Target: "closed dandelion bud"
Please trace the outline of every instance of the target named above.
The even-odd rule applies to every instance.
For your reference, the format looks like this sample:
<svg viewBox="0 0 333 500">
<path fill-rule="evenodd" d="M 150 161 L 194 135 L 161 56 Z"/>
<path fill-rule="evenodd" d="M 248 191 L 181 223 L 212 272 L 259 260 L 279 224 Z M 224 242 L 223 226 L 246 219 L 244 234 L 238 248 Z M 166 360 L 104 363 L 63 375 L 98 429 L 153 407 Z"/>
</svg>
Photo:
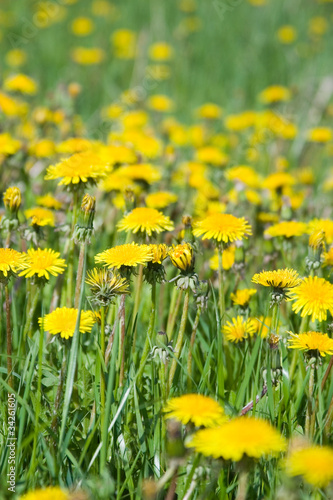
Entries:
<svg viewBox="0 0 333 500">
<path fill-rule="evenodd" d="M 93 227 L 93 223 L 95 214 L 96 198 L 88 194 L 86 194 L 83 198 L 81 206 L 78 225 L 77 223 L 74 230 L 74 240 L 78 243 L 89 243 L 94 230 Z"/>
<path fill-rule="evenodd" d="M 194 237 L 192 233 L 192 217 L 188 215 L 184 215 L 182 218 L 182 222 L 184 225 L 184 241 L 192 243 L 194 241 Z"/>
<path fill-rule="evenodd" d="M 3 201 L 7 212 L 6 216 L 2 218 L 1 223 L 1 228 L 7 231 L 15 231 L 18 227 L 19 223 L 18 218 L 18 211 L 20 207 L 21 203 L 21 193 L 19 187 L 9 187 L 3 194 Z"/>
<path fill-rule="evenodd" d="M 186 274 L 193 272 L 194 268 L 195 257 L 192 246 L 188 243 L 184 243 L 173 247 L 169 252 L 169 257 L 173 265 Z"/>
<path fill-rule="evenodd" d="M 19 188 L 17 187 L 10 187 L 4 192 L 3 197 L 4 204 L 7 210 L 11 213 L 17 215 L 17 213 L 20 207 L 21 203 L 21 193 Z"/>
</svg>

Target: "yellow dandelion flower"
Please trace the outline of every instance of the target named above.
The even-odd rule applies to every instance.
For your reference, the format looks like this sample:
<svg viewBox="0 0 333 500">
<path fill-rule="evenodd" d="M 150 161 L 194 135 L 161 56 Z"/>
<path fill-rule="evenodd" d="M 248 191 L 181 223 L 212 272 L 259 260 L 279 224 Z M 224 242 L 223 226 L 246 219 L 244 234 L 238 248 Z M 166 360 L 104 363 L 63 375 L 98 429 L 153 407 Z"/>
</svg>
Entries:
<svg viewBox="0 0 333 500">
<path fill-rule="evenodd" d="M 71 27 L 71 31 L 77 36 L 86 36 L 93 32 L 94 26 L 94 24 L 90 18 L 84 17 L 76 17 L 72 22 Z"/>
<path fill-rule="evenodd" d="M 162 112 L 166 112 L 171 111 L 174 106 L 174 104 L 172 100 L 168 97 L 164 95 L 157 95 L 159 94 L 151 96 L 148 100 L 148 104 L 149 108 L 155 111 Z"/>
<path fill-rule="evenodd" d="M 256 330 L 254 322 L 250 319 L 246 319 L 242 316 L 238 316 L 230 321 L 227 321 L 223 328 L 223 332 L 227 340 L 233 342 L 237 343 L 242 341 L 247 338 L 253 336 Z"/>
<path fill-rule="evenodd" d="M 164 412 L 167 413 L 166 418 L 171 419 L 171 418 L 179 421 L 185 425 L 191 421 L 195 426 L 200 427 L 200 426 L 211 427 L 224 423 L 227 419 L 223 409 L 215 400 L 207 396 L 196 394 L 188 394 L 173 398 L 169 400 L 164 408 Z"/>
<path fill-rule="evenodd" d="M 294 221 L 283 221 L 269 227 L 269 228 L 265 230 L 264 234 L 273 237 L 281 237 L 290 238 L 303 235 L 307 232 L 308 226 L 306 223 Z"/>
<path fill-rule="evenodd" d="M 264 89 L 260 94 L 259 97 L 260 101 L 266 104 L 267 104 L 290 100 L 291 96 L 291 93 L 289 89 L 285 87 L 277 85 L 273 85 Z"/>
<path fill-rule="evenodd" d="M 327 310 L 333 315 L 333 285 L 323 278 L 313 277 L 311 276 L 304 279 L 301 284 L 294 289 L 290 294 L 290 299 L 295 301 L 293 304 L 292 309 L 298 314 L 301 310 L 301 317 L 310 316 L 312 321 L 318 320 L 323 321 L 327 319 Z"/>
<path fill-rule="evenodd" d="M 239 461 L 245 456 L 258 459 L 263 456 L 277 456 L 286 449 L 286 440 L 279 433 L 268 421 L 251 417 L 239 417 L 229 421 L 218 427 L 200 430 L 193 436 L 188 445 L 188 447 L 194 448 L 196 452 L 201 453 L 206 456 L 211 456 L 214 458 L 223 458 L 227 460 Z"/>
<path fill-rule="evenodd" d="M 286 471 L 289 476 L 302 476 L 306 482 L 315 487 L 322 488 L 327 487 L 333 479 L 333 448 L 326 446 L 312 446 L 302 449 L 297 449 L 291 452 L 285 462 Z"/>
<path fill-rule="evenodd" d="M 71 52 L 71 57 L 74 62 L 81 65 L 92 65 L 101 63 L 105 57 L 105 53 L 103 49 L 96 47 L 87 48 L 85 47 L 75 47 Z"/>
<path fill-rule="evenodd" d="M 15 273 L 20 270 L 24 269 L 26 266 L 26 254 L 22 253 L 10 248 L 0 248 L 0 277 L 2 273 L 6 278 L 9 273 Z"/>
<path fill-rule="evenodd" d="M 164 191 L 159 191 L 159 192 L 148 194 L 146 197 L 146 203 L 147 207 L 157 209 L 162 209 L 168 206 L 172 203 L 174 203 L 178 200 L 178 196 L 175 194 L 170 192 Z"/>
<path fill-rule="evenodd" d="M 242 290 L 238 290 L 234 293 L 231 293 L 230 296 L 233 303 L 242 307 L 246 307 L 250 301 L 251 297 L 257 292 L 256 289 L 240 289 Z"/>
<path fill-rule="evenodd" d="M 4 89 L 9 91 L 20 92 L 26 94 L 35 94 L 37 91 L 37 86 L 36 81 L 26 75 L 22 74 L 16 74 L 9 77 L 5 79 L 4 84 Z"/>
<path fill-rule="evenodd" d="M 328 252 L 323 252 L 323 255 L 322 253 L 324 260 L 323 265 L 324 267 L 329 266 L 333 266 L 333 246 L 329 248 Z"/>
<path fill-rule="evenodd" d="M 136 181 L 143 181 L 150 184 L 157 182 L 161 179 L 161 174 L 158 168 L 150 164 L 144 163 L 143 164 L 131 165 L 120 167 L 117 171 L 118 175 Z"/>
<path fill-rule="evenodd" d="M 76 185 L 80 183 L 96 182 L 106 175 L 108 168 L 108 164 L 100 159 L 100 157 L 90 152 L 83 152 L 81 153 L 77 153 L 53 166 L 49 166 L 47 169 L 47 173 L 44 178 L 47 180 L 61 179 L 58 185 Z"/>
<path fill-rule="evenodd" d="M 3 155 L 8 156 L 13 155 L 17 152 L 18 152 L 21 146 L 21 142 L 19 140 L 15 139 L 8 133 L 3 133 L 1 134 L 0 135 L 0 154 Z M 1 102 L 0 104 L 0 110 L 1 108 Z"/>
<path fill-rule="evenodd" d="M 137 36 L 135 32 L 131 30 L 127 29 L 117 29 L 111 36 L 111 40 L 115 53 L 115 57 L 122 59 L 131 59 L 135 57 L 136 52 L 136 48 Z"/>
<path fill-rule="evenodd" d="M 71 154 L 83 152 L 88 150 L 92 148 L 92 142 L 87 139 L 79 137 L 72 137 L 74 138 L 69 138 L 61 142 L 57 145 L 57 152 L 60 153 Z"/>
<path fill-rule="evenodd" d="M 209 120 L 213 120 L 217 119 L 221 117 L 222 111 L 221 107 L 213 103 L 205 103 L 197 109 L 197 115 L 201 118 L 203 118 Z"/>
<path fill-rule="evenodd" d="M 235 132 L 239 132 L 251 127 L 255 124 L 256 116 L 255 111 L 245 111 L 238 114 L 228 115 L 225 121 L 225 125 L 227 129 Z"/>
<path fill-rule="evenodd" d="M 326 354 L 333 355 L 333 340 L 325 333 L 310 331 L 305 333 L 296 334 L 289 332 L 292 338 L 289 341 L 289 348 L 310 351 L 319 351 L 320 355 L 324 357 Z"/>
<path fill-rule="evenodd" d="M 64 490 L 59 487 L 48 487 L 44 489 L 39 489 L 31 491 L 24 495 L 20 496 L 20 500 L 69 500 L 70 498 L 69 494 Z"/>
<path fill-rule="evenodd" d="M 25 115 L 27 111 L 27 107 L 26 103 L 24 103 L 13 98 L 2 92 L 0 92 L 0 106 L 1 112 L 2 112 L 7 116 L 20 116 Z"/>
<path fill-rule="evenodd" d="M 281 26 L 277 32 L 277 36 L 280 42 L 287 45 L 291 44 L 295 41 L 297 37 L 297 33 L 294 27 L 290 25 L 283 25 L 285 26 Z"/>
<path fill-rule="evenodd" d="M 46 226 L 54 226 L 55 224 L 55 218 L 54 213 L 50 210 L 46 208 L 40 207 L 36 207 L 24 211 L 25 217 L 28 219 L 32 219 L 31 224 L 31 225 Z"/>
<path fill-rule="evenodd" d="M 299 276 L 296 270 L 285 268 L 287 269 L 280 269 L 272 271 L 263 271 L 254 275 L 252 278 L 252 282 L 268 287 L 272 287 L 276 289 L 287 289 L 296 287 L 302 283 L 302 280 Z"/>
<path fill-rule="evenodd" d="M 29 146 L 28 151 L 31 156 L 35 156 L 38 158 L 46 158 L 53 155 L 55 153 L 56 149 L 55 143 L 52 140 L 44 138 L 34 142 Z"/>
<path fill-rule="evenodd" d="M 235 245 L 230 245 L 230 246 L 223 250 L 222 257 L 222 268 L 225 270 L 230 270 L 233 265 L 235 261 L 235 257 L 236 247 Z M 216 251 L 213 257 L 209 261 L 211 269 L 217 271 L 219 266 L 218 261 L 219 257 L 218 255 L 218 251 Z"/>
<path fill-rule="evenodd" d="M 62 206 L 62 203 L 54 197 L 51 193 L 47 193 L 46 195 L 40 196 L 36 198 L 36 200 L 37 204 L 46 208 L 59 210 Z"/>
<path fill-rule="evenodd" d="M 232 215 L 216 213 L 205 218 L 193 224 L 193 234 L 196 236 L 202 236 L 202 239 L 214 239 L 218 242 L 229 243 L 246 237 L 252 234 L 251 227 L 245 219 L 246 218 L 238 218 Z"/>
<path fill-rule="evenodd" d="M 152 60 L 159 61 L 167 61 L 171 59 L 173 55 L 173 50 L 171 46 L 165 42 L 156 42 L 149 47 L 149 56 Z"/>
<path fill-rule="evenodd" d="M 152 244 L 150 246 L 153 256 L 151 260 L 152 263 L 156 263 L 160 264 L 165 260 L 168 255 L 168 249 L 167 245 L 163 244 Z"/>
<path fill-rule="evenodd" d="M 174 229 L 174 226 L 169 217 L 155 209 L 146 207 L 140 207 L 134 209 L 117 224 L 118 231 L 132 231 L 134 234 L 139 232 L 151 236 L 157 233 Z"/>
<path fill-rule="evenodd" d="M 188 243 L 184 243 L 175 246 L 170 250 L 168 254 L 171 261 L 173 265 L 182 271 L 189 272 L 193 270 L 194 266 L 195 258 L 192 246 Z"/>
<path fill-rule="evenodd" d="M 20 274 L 20 276 L 25 276 L 26 278 L 30 278 L 36 275 L 38 277 L 45 277 L 48 281 L 49 277 L 49 274 L 56 276 L 63 273 L 66 267 L 65 260 L 59 257 L 60 253 L 55 251 L 51 249 L 44 249 L 38 248 L 36 249 L 29 249 L 27 252 L 26 262 L 27 266 Z"/>
<path fill-rule="evenodd" d="M 329 142 L 331 141 L 333 136 L 332 131 L 330 128 L 322 127 L 317 127 L 319 128 L 314 128 L 308 131 L 308 141 L 312 142 L 325 143 Z"/>
<path fill-rule="evenodd" d="M 259 188 L 261 181 L 260 177 L 256 171 L 252 167 L 245 165 L 238 165 L 228 169 L 225 174 L 226 179 L 242 183 L 243 184 L 252 188 Z"/>
<path fill-rule="evenodd" d="M 287 186 L 290 186 L 296 183 L 295 177 L 290 174 L 286 172 L 275 172 L 266 177 L 266 178 L 263 182 L 263 187 L 272 191 L 281 189 Z"/>
<path fill-rule="evenodd" d="M 201 162 L 207 164 L 215 166 L 224 166 L 228 162 L 229 158 L 227 154 L 222 151 L 217 147 L 213 146 L 204 146 L 196 150 L 195 161 Z"/>
<path fill-rule="evenodd" d="M 10 187 L 4 192 L 3 197 L 4 206 L 11 211 L 17 211 L 19 208 L 21 204 L 21 193 L 19 188 L 17 187 Z"/>
<path fill-rule="evenodd" d="M 75 329 L 78 313 L 78 309 L 64 307 L 60 308 L 58 307 L 52 312 L 46 315 L 38 320 L 40 326 L 44 328 L 44 330 L 54 335 L 59 334 L 63 338 L 67 339 L 74 336 Z M 81 311 L 80 318 L 79 332 L 82 333 L 90 332 L 94 323 L 94 317 L 91 311 Z"/>
<path fill-rule="evenodd" d="M 111 248 L 100 253 L 95 256 L 95 262 L 103 264 L 111 268 L 119 268 L 123 266 L 134 267 L 140 264 L 144 264 L 147 262 L 152 260 L 153 254 L 151 250 L 149 245 L 139 245 L 134 242 L 130 244 L 121 245 Z"/>
<path fill-rule="evenodd" d="M 326 243 L 330 245 L 331 244 L 333 243 L 333 221 L 329 219 L 315 219 L 309 222 L 309 234 L 316 232 L 322 231 L 324 234 Z"/>
<path fill-rule="evenodd" d="M 26 62 L 27 58 L 27 54 L 24 50 L 18 49 L 11 49 L 13 50 L 9 50 L 6 54 L 6 61 L 9 66 L 14 67 L 18 67 L 22 65 Z"/>
<path fill-rule="evenodd" d="M 258 318 L 251 318 L 255 327 L 256 331 L 262 338 L 266 338 L 269 334 L 272 321 L 271 317 L 264 316 L 262 315 Z M 279 324 L 280 326 L 280 321 Z"/>
</svg>

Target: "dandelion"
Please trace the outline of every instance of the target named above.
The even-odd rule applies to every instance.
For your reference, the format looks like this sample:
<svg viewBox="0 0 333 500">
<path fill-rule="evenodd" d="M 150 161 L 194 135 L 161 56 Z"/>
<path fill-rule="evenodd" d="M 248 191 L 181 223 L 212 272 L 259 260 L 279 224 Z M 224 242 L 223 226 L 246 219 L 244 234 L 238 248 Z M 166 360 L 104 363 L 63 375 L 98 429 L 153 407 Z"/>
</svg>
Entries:
<svg viewBox="0 0 333 500">
<path fill-rule="evenodd" d="M 238 290 L 234 293 L 230 293 L 230 297 L 232 301 L 235 305 L 238 305 L 244 308 L 247 307 L 253 295 L 256 294 L 256 289 L 240 289 L 242 290 Z"/>
<path fill-rule="evenodd" d="M 281 86 L 277 85 L 273 85 L 264 89 L 260 94 L 259 97 L 260 101 L 266 104 L 267 104 L 286 101 L 290 100 L 291 96 L 290 90 L 288 88 Z"/>
<path fill-rule="evenodd" d="M 291 300 L 295 300 L 291 308 L 297 313 L 301 312 L 301 317 L 311 316 L 312 321 L 318 320 L 323 321 L 327 319 L 327 310 L 333 315 L 333 285 L 323 278 L 313 277 L 311 276 L 304 279 L 302 283 L 293 290 L 289 295 Z"/>
<path fill-rule="evenodd" d="M 256 326 L 254 321 L 250 319 L 245 319 L 241 316 L 237 316 L 236 318 L 232 318 L 231 321 L 227 321 L 222 330 L 225 335 L 226 339 L 232 342 L 238 343 L 249 337 L 252 337 L 256 330 Z"/>
<path fill-rule="evenodd" d="M 326 446 L 310 446 L 305 448 L 293 450 L 287 458 L 285 463 L 286 473 L 290 476 L 302 476 L 305 481 L 314 487 L 321 488 L 327 487 L 333 479 L 333 448 Z"/>
<path fill-rule="evenodd" d="M 207 396 L 196 394 L 188 394 L 170 399 L 164 407 L 164 412 L 167 414 L 165 418 L 178 420 L 185 425 L 191 422 L 197 427 L 203 426 L 206 427 L 212 427 L 224 423 L 227 419 L 223 409 L 215 400 Z"/>
<path fill-rule="evenodd" d="M 263 271 L 254 275 L 252 278 L 252 282 L 268 287 L 272 287 L 280 290 L 293 288 L 298 286 L 302 281 L 298 274 L 296 270 L 285 268 L 287 269 L 280 269 L 272 271 Z"/>
<path fill-rule="evenodd" d="M 19 188 L 17 187 L 10 187 L 4 192 L 3 196 L 3 200 L 5 207 L 11 211 L 16 213 L 20 207 L 21 203 L 21 193 Z"/>
<path fill-rule="evenodd" d="M 184 243 L 173 247 L 169 252 L 169 257 L 173 265 L 183 272 L 188 273 L 192 272 L 194 268 L 195 257 L 192 246 L 188 243 Z"/>
<path fill-rule="evenodd" d="M 59 257 L 60 253 L 55 251 L 51 249 L 44 249 L 39 248 L 35 249 L 30 249 L 27 251 L 26 264 L 25 268 L 20 274 L 20 276 L 24 276 L 27 278 L 35 277 L 42 278 L 49 280 L 50 275 L 57 276 L 63 273 L 66 267 L 65 260 Z"/>
<path fill-rule="evenodd" d="M 245 456 L 258 459 L 263 456 L 277 456 L 286 449 L 286 441 L 267 421 L 251 417 L 240 417 L 231 420 L 218 427 L 214 427 L 209 429 L 200 430 L 193 436 L 188 444 L 189 447 L 194 448 L 196 452 L 215 458 L 221 457 L 227 460 L 239 461 Z"/>
<path fill-rule="evenodd" d="M 31 224 L 31 225 L 46 226 L 54 226 L 55 224 L 55 218 L 54 214 L 51 210 L 41 207 L 36 207 L 24 211 L 24 213 L 27 219 L 32 219 Z"/>
<path fill-rule="evenodd" d="M 46 195 L 43 195 L 36 198 L 36 200 L 37 204 L 41 206 L 46 208 L 58 210 L 62 207 L 62 203 L 54 197 L 51 193 L 47 193 Z"/>
<path fill-rule="evenodd" d="M 26 254 L 22 253 L 10 248 L 0 248 L 0 281 L 4 278 L 9 278 L 10 276 L 23 269 L 27 266 L 26 261 Z"/>
<path fill-rule="evenodd" d="M 106 306 L 119 294 L 126 294 L 130 293 L 129 288 L 129 282 L 115 273 L 111 272 L 109 269 L 101 268 L 95 268 L 92 270 L 87 272 L 86 282 L 89 286 L 93 295 L 93 300 L 101 305 Z"/>
<path fill-rule="evenodd" d="M 35 81 L 31 78 L 26 75 L 22 74 L 16 74 L 9 77 L 5 79 L 4 84 L 4 89 L 6 90 L 23 93 L 24 94 L 35 94 L 37 91 L 37 85 Z"/>
<path fill-rule="evenodd" d="M 308 139 L 310 142 L 325 143 L 329 142 L 332 140 L 333 136 L 332 131 L 330 128 L 322 127 L 317 127 L 319 128 L 315 128 L 308 131 Z"/>
<path fill-rule="evenodd" d="M 289 332 L 292 338 L 288 340 L 289 345 L 288 347 L 292 349 L 297 349 L 305 351 L 319 352 L 322 357 L 326 356 L 326 354 L 333 355 L 333 339 L 330 338 L 327 333 L 316 332 L 314 331 L 310 331 L 305 333 L 296 334 Z"/>
<path fill-rule="evenodd" d="M 308 226 L 306 223 L 294 221 L 283 221 L 269 227 L 264 234 L 273 237 L 281 237 L 290 238 L 303 235 L 307 232 Z"/>
<path fill-rule="evenodd" d="M 86 183 L 95 183 L 106 175 L 108 164 L 101 160 L 99 156 L 87 151 L 88 152 L 77 153 L 53 166 L 49 166 L 47 169 L 47 173 L 45 176 L 45 180 L 61 179 L 57 185 L 74 186 L 79 186 Z"/>
<path fill-rule="evenodd" d="M 40 326 L 46 331 L 53 335 L 60 334 L 61 337 L 67 339 L 74 335 L 78 313 L 78 309 L 64 307 L 60 308 L 58 307 L 52 312 L 46 315 L 38 320 Z M 80 317 L 79 332 L 84 333 L 90 332 L 94 323 L 94 316 L 91 311 L 81 311 Z"/>
<path fill-rule="evenodd" d="M 193 224 L 193 234 L 196 236 L 202 236 L 202 239 L 213 239 L 218 242 L 229 243 L 246 237 L 252 234 L 251 227 L 245 219 L 246 218 L 238 218 L 232 215 L 216 213 L 205 218 Z"/>
<path fill-rule="evenodd" d="M 170 192 L 163 191 L 159 191 L 161 192 L 152 193 L 146 196 L 146 203 L 147 207 L 155 209 L 162 209 L 168 206 L 172 203 L 174 203 L 178 200 L 178 196 Z"/>
<path fill-rule="evenodd" d="M 117 225 L 118 231 L 130 231 L 135 234 L 139 232 L 152 237 L 154 234 L 169 230 L 173 230 L 174 226 L 170 218 L 157 210 L 152 208 L 140 207 L 133 210 L 120 221 Z"/>
<path fill-rule="evenodd" d="M 145 264 L 153 258 L 153 254 L 149 245 L 139 245 L 133 242 L 134 243 L 117 246 L 104 251 L 96 255 L 95 258 L 96 263 L 100 263 L 103 264 L 109 268 L 113 268 L 113 267 L 118 269 L 124 266 L 127 267 L 134 267 L 141 264 Z"/>
</svg>

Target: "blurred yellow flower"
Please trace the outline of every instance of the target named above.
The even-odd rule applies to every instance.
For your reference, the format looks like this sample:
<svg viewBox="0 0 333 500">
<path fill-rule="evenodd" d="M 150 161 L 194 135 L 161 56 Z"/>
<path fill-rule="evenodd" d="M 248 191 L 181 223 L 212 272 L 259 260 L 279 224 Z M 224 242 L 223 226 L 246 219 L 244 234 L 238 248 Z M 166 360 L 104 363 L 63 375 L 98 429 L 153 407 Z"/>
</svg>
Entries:
<svg viewBox="0 0 333 500">
<path fill-rule="evenodd" d="M 291 25 L 283 25 L 285 26 L 281 26 L 277 32 L 277 35 L 280 42 L 284 44 L 291 44 L 295 41 L 297 37 L 297 33 L 295 28 Z"/>
<path fill-rule="evenodd" d="M 17 49 L 12 49 L 7 52 L 6 55 L 6 61 L 9 66 L 14 67 L 12 68 L 21 66 L 26 62 L 27 58 L 27 54 L 24 50 L 16 48 Z"/>
<path fill-rule="evenodd" d="M 173 55 L 173 50 L 171 46 L 167 43 L 165 42 L 156 42 L 149 47 L 149 56 L 152 60 L 161 61 L 167 61 L 171 59 Z"/>
<path fill-rule="evenodd" d="M 325 488 L 333 479 L 333 449 L 328 446 L 317 446 L 313 445 L 300 449 L 296 449 L 290 453 L 285 462 L 286 473 L 290 476 L 301 476 L 309 484 L 317 488 Z"/>
<path fill-rule="evenodd" d="M 326 143 L 332 141 L 333 134 L 332 133 L 332 129 L 327 127 L 318 127 L 312 129 L 308 131 L 308 140 L 311 142 Z"/>
<path fill-rule="evenodd" d="M 235 292 L 230 294 L 231 301 L 232 299 L 233 304 L 238 305 L 242 307 L 246 307 L 249 303 L 252 296 L 257 293 L 256 289 L 240 289 Z"/>
<path fill-rule="evenodd" d="M 179 421 L 185 425 L 191 422 L 197 427 L 203 426 L 206 427 L 212 427 L 224 423 L 227 419 L 223 409 L 215 400 L 207 396 L 198 394 L 187 394 L 179 397 L 171 398 L 165 405 L 164 410 L 167 420 L 171 418 Z"/>
<path fill-rule="evenodd" d="M 155 111 L 162 112 L 167 112 L 171 111 L 174 106 L 173 102 L 170 98 L 165 95 L 161 95 L 155 94 L 157 95 L 152 95 L 148 100 L 148 104 L 149 108 Z"/>
<path fill-rule="evenodd" d="M 159 191 L 159 192 L 148 194 L 145 199 L 147 207 L 158 209 L 162 209 L 177 201 L 179 197 L 175 194 L 170 192 L 164 191 Z"/>
<path fill-rule="evenodd" d="M 136 48 L 137 36 L 135 32 L 131 30 L 127 29 L 120 29 L 115 31 L 111 36 L 111 40 L 116 57 L 122 59 L 133 59 L 136 54 Z"/>
<path fill-rule="evenodd" d="M 286 449 L 286 441 L 274 427 L 267 421 L 251 417 L 237 417 L 223 424 L 219 427 L 215 427 L 210 429 L 199 430 L 190 440 L 188 447 L 194 448 L 197 453 L 201 453 L 205 456 L 211 456 L 214 458 L 223 458 L 227 460 L 239 461 L 245 456 L 258 459 L 263 456 L 277 456 Z"/>
<path fill-rule="evenodd" d="M 80 183 L 86 183 L 88 182 L 95 183 L 107 174 L 108 168 L 107 163 L 101 160 L 99 156 L 90 152 L 84 152 L 82 153 L 77 153 L 53 166 L 49 166 L 47 169 L 47 173 L 44 178 L 46 180 L 61 179 L 57 185 L 76 185 Z"/>
<path fill-rule="evenodd" d="M 285 87 L 277 85 L 273 85 L 264 89 L 260 94 L 259 97 L 260 101 L 266 104 L 267 104 L 290 100 L 291 96 L 291 93 L 289 89 Z"/>
<path fill-rule="evenodd" d="M 33 491 L 30 491 L 24 495 L 20 496 L 19 500 L 70 500 L 69 494 L 64 490 L 57 486 L 55 487 L 49 487 L 41 489 L 37 489 Z"/>
<path fill-rule="evenodd" d="M 90 34 L 94 29 L 94 25 L 93 21 L 89 18 L 85 17 L 77 17 L 72 21 L 71 26 L 71 31 L 77 36 L 86 36 Z"/>
<path fill-rule="evenodd" d="M 197 109 L 197 115 L 201 118 L 212 120 L 213 120 L 217 119 L 221 117 L 222 111 L 221 107 L 213 103 L 205 103 Z"/>
<path fill-rule="evenodd" d="M 35 94 L 37 91 L 37 86 L 36 81 L 24 74 L 17 74 L 7 77 L 4 81 L 4 89 L 9 91 L 18 92 L 25 94 Z"/>
<path fill-rule="evenodd" d="M 307 233 L 308 227 L 306 223 L 295 221 L 282 221 L 278 223 L 271 226 L 265 230 L 264 234 L 273 237 L 281 237 L 290 238 L 303 235 Z"/>
<path fill-rule="evenodd" d="M 34 208 L 28 209 L 24 211 L 25 217 L 28 219 L 32 219 L 31 221 L 31 225 L 46 226 L 55 226 L 55 218 L 54 213 L 50 210 L 46 208 L 40 207 L 36 207 Z"/>
<path fill-rule="evenodd" d="M 105 57 L 105 53 L 103 49 L 96 47 L 89 48 L 83 47 L 76 47 L 72 49 L 71 54 L 72 60 L 76 63 L 82 65 L 92 65 L 101 63 Z"/>
</svg>

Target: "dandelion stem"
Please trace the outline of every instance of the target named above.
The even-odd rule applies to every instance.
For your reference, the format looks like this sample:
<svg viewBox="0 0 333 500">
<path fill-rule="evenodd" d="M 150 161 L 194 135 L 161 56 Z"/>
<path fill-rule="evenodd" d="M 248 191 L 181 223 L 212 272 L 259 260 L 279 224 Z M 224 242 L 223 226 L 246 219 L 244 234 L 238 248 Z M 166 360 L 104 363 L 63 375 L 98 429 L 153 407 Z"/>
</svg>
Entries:
<svg viewBox="0 0 333 500">
<path fill-rule="evenodd" d="M 305 428 L 305 434 L 308 438 L 312 438 L 311 424 L 311 420 L 313 407 L 313 398 L 315 382 L 315 378 L 316 360 L 312 359 L 311 359 L 309 363 L 310 375 L 309 379 L 308 396 L 307 409 L 306 413 Z"/>
<path fill-rule="evenodd" d="M 120 327 L 120 347 L 119 351 L 120 359 L 120 368 L 119 387 L 122 387 L 124 378 L 125 360 L 125 301 L 126 295 L 122 293 L 121 300 L 121 304 Z"/>
<path fill-rule="evenodd" d="M 75 243 L 73 237 L 76 221 L 77 223 L 78 211 L 78 191 L 74 191 L 73 198 L 73 208 L 72 225 L 70 237 L 69 249 L 68 253 L 67 284 L 67 306 L 70 307 L 72 306 L 73 286 L 74 261 L 74 257 Z"/>
<path fill-rule="evenodd" d="M 139 270 L 139 272 L 136 285 L 136 291 L 134 307 L 133 311 L 132 324 L 132 330 L 134 326 L 135 326 L 133 334 L 132 353 L 134 353 L 136 345 L 137 329 L 136 317 L 138 312 L 141 295 L 142 284 L 143 280 L 143 265 L 140 265 Z"/>
<path fill-rule="evenodd" d="M 32 294 L 33 296 L 30 302 L 30 306 L 28 311 L 25 325 L 23 333 L 23 342 L 25 342 L 28 335 L 30 336 L 30 334 L 32 326 L 32 322 L 33 318 L 37 305 L 39 297 L 38 290 L 39 292 L 39 287 L 36 285 L 31 287 L 33 292 Z"/>
<path fill-rule="evenodd" d="M 224 285 L 223 269 L 222 262 L 222 256 L 223 250 L 219 250 L 218 253 L 218 269 L 219 291 L 219 307 L 221 326 L 222 327 L 224 322 L 225 310 L 225 306 Z"/>
<path fill-rule="evenodd" d="M 191 336 L 189 354 L 188 353 L 187 372 L 187 387 L 190 392 L 192 385 L 192 376 L 191 378 L 192 370 L 192 355 L 198 326 L 202 309 L 203 308 L 199 305 L 198 304 L 196 316 L 193 327 Z"/>
<path fill-rule="evenodd" d="M 7 350 L 7 369 L 8 383 L 11 388 L 13 388 L 12 364 L 12 337 L 10 317 L 10 301 L 8 283 L 5 286 L 5 296 L 6 318 L 6 328 Z"/>
<path fill-rule="evenodd" d="M 238 486 L 237 497 L 236 495 L 236 500 L 246 500 L 247 489 L 248 485 L 248 471 L 242 468 L 242 469 L 239 474 Z"/>
<path fill-rule="evenodd" d="M 151 287 L 151 309 L 149 322 L 147 334 L 144 346 L 138 371 L 136 379 L 138 385 L 140 383 L 149 353 L 152 346 L 152 339 L 154 328 L 155 323 L 156 307 L 156 283 L 153 283 Z"/>
<path fill-rule="evenodd" d="M 177 366 L 178 359 L 180 358 L 182 348 L 188 313 L 189 303 L 189 295 L 191 289 L 187 288 L 185 294 L 183 309 L 180 327 L 175 348 L 174 357 L 170 368 L 168 384 L 168 392 L 170 391 Z"/>
<path fill-rule="evenodd" d="M 175 286 L 174 290 L 175 294 L 173 294 L 170 307 L 170 312 L 168 320 L 166 332 L 169 339 L 173 336 L 172 335 L 175 323 L 177 317 L 181 302 L 183 293 L 183 290 L 179 290 Z M 177 299 L 173 300 L 176 296 L 178 291 L 178 295 Z"/>
<path fill-rule="evenodd" d="M 80 246 L 80 250 L 78 263 L 78 267 L 76 281 L 75 295 L 74 304 L 74 308 L 78 308 L 80 297 L 80 293 L 82 280 L 83 272 L 84 257 L 86 245 L 83 242 Z"/>
</svg>

